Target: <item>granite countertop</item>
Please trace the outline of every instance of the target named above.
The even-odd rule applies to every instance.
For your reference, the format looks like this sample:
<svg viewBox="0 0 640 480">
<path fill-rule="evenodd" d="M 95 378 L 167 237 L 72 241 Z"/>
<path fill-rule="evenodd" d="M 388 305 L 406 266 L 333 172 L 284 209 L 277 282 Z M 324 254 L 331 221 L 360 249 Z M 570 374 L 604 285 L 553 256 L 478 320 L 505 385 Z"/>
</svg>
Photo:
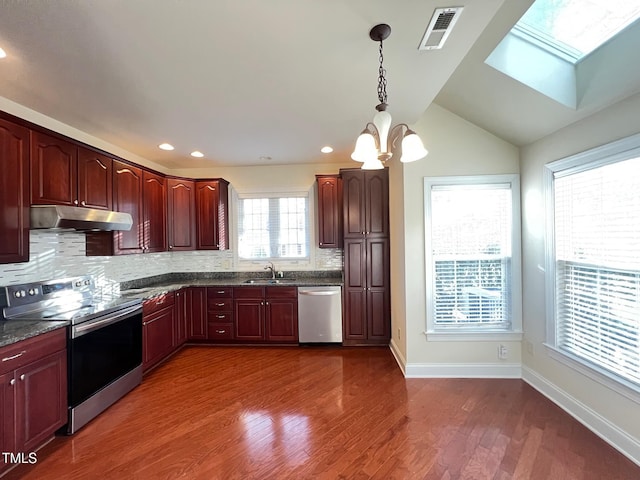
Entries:
<svg viewBox="0 0 640 480">
<path fill-rule="evenodd" d="M 267 286 L 271 287 L 290 286 L 296 287 L 301 286 L 341 286 L 343 283 L 342 278 L 336 277 L 306 277 L 294 278 L 288 277 L 277 279 L 273 284 L 263 277 L 212 278 L 204 279 L 200 278 L 186 279 L 182 279 L 179 281 L 168 280 L 164 282 L 138 286 L 130 288 L 121 289 L 120 295 L 130 298 L 135 298 L 148 299 L 184 288 L 191 287 L 221 286 L 228 287 L 246 287 Z M 258 278 L 261 283 L 250 283 L 247 281 Z"/>
<path fill-rule="evenodd" d="M 67 321 L 33 321 L 11 320 L 0 321 L 0 347 L 6 346 L 56 329 L 67 327 L 70 323 Z"/>
</svg>

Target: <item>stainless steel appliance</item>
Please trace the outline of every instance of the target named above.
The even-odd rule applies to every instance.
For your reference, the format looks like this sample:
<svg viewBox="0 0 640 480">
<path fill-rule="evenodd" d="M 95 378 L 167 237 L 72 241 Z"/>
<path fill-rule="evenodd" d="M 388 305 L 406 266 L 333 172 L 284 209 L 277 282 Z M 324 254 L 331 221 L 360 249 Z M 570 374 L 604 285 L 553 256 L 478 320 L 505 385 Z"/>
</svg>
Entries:
<svg viewBox="0 0 640 480">
<path fill-rule="evenodd" d="M 142 308 L 140 299 L 126 299 L 119 297 L 100 295 L 91 276 L 72 278 L 4 287 L 0 291 L 0 304 L 3 308 L 4 320 L 68 321 L 67 334 L 68 378 L 68 394 L 69 412 L 66 433 L 71 435 L 139 384 L 142 378 Z"/>
<path fill-rule="evenodd" d="M 298 287 L 298 330 L 300 343 L 342 343 L 342 299 L 340 286 L 322 286 L 320 287 Z"/>
</svg>

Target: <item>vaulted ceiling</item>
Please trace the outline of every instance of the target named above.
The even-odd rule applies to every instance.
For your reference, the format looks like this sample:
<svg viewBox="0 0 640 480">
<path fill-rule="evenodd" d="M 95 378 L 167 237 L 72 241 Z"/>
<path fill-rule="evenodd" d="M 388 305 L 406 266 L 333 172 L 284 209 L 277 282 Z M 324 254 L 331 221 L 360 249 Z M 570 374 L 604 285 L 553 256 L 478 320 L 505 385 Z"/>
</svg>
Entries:
<svg viewBox="0 0 640 480">
<path fill-rule="evenodd" d="M 0 45 L 8 54 L 0 63 L 0 96 L 168 168 L 272 164 L 345 162 L 359 133 L 374 114 L 377 101 L 378 45 L 368 38 L 369 29 L 377 23 L 388 23 L 393 31 L 384 44 L 384 64 L 387 71 L 389 103 L 394 122 L 414 123 L 435 99 L 437 103 L 515 144 L 524 144 L 577 119 L 576 112 L 560 106 L 486 66 L 484 59 L 529 6 L 532 0 L 461 0 L 447 5 L 438 0 L 326 0 L 321 2 L 312 0 L 95 0 L 73 1 L 7 0 L 0 3 Z M 423 52 L 417 48 L 436 6 L 465 6 L 443 49 Z M 522 117 L 523 101 L 531 121 L 514 130 L 514 119 Z M 176 145 L 173 152 L 160 151 L 157 146 L 164 141 Z M 319 153 L 323 145 L 332 145 L 336 151 L 327 155 Z M 188 155 L 193 150 L 201 150 L 206 156 L 199 160 Z"/>
</svg>

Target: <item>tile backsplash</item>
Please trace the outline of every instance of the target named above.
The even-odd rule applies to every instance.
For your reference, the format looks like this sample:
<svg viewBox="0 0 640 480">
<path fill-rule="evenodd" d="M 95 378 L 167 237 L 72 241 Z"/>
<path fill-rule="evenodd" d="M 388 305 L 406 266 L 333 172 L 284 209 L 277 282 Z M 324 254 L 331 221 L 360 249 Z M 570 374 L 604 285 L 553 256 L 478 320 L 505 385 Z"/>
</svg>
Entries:
<svg viewBox="0 0 640 480">
<path fill-rule="evenodd" d="M 85 257 L 85 234 L 73 231 L 34 230 L 30 231 L 30 262 L 0 265 L 0 286 L 32 282 L 88 274 L 114 282 L 122 282 L 152 276 L 175 272 L 229 272 L 241 269 L 246 271 L 248 267 L 237 267 L 233 251 L 204 251 L 168 252 L 108 257 Z M 311 265 L 304 267 L 311 270 L 342 270 L 343 254 L 342 249 L 324 249 L 314 248 Z M 284 261 L 275 266 L 287 271 L 301 269 Z M 254 270 L 260 270 L 262 265 L 258 266 Z"/>
</svg>

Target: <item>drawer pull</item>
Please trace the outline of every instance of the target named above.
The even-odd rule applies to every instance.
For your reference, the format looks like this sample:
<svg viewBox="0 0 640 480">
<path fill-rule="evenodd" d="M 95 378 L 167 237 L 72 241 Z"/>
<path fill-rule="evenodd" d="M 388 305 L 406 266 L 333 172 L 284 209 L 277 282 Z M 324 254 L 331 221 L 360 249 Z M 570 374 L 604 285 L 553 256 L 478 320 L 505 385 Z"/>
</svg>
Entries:
<svg viewBox="0 0 640 480">
<path fill-rule="evenodd" d="M 2 361 L 3 362 L 9 361 L 20 357 L 27 352 L 25 351 L 21 351 L 21 352 L 15 355 L 3 358 Z"/>
<path fill-rule="evenodd" d="M 16 378 L 12 378 L 9 383 L 10 383 L 10 387 L 11 386 L 15 385 L 16 380 L 14 379 Z"/>
<path fill-rule="evenodd" d="M 225 334 L 226 332 L 226 330 L 216 330 L 216 333 L 219 334 Z"/>
<path fill-rule="evenodd" d="M 20 376 L 20 380 L 23 381 L 25 380 L 25 374 L 23 374 Z"/>
<path fill-rule="evenodd" d="M 216 318 L 221 319 L 227 318 L 226 317 L 226 315 L 216 315 Z"/>
<path fill-rule="evenodd" d="M 221 307 L 225 305 L 225 303 L 216 303 L 215 305 L 219 307 Z"/>
<path fill-rule="evenodd" d="M 227 292 L 224 290 L 221 290 L 217 291 L 217 294 L 224 294 Z"/>
</svg>

